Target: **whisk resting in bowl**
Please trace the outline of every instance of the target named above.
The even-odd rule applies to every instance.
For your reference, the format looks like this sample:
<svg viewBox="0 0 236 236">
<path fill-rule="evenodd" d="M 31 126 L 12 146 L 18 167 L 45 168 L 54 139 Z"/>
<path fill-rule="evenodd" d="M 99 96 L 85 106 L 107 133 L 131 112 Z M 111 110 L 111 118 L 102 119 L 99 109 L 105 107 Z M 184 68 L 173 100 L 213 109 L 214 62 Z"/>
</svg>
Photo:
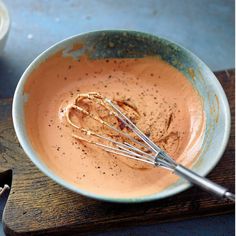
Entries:
<svg viewBox="0 0 236 236">
<path fill-rule="evenodd" d="M 73 104 L 69 105 L 66 110 L 66 120 L 76 131 L 80 130 L 81 135 L 73 131 L 73 137 L 81 141 L 86 142 L 99 147 L 108 152 L 122 156 L 155 166 L 165 168 L 173 172 L 177 175 L 202 188 L 220 197 L 235 201 L 235 195 L 227 190 L 227 189 L 199 175 L 175 161 L 163 150 L 157 145 L 146 135 L 121 111 L 120 106 L 110 99 L 107 98 L 96 92 L 89 92 L 91 93 L 78 94 Z M 83 116 L 86 116 L 99 123 L 104 127 L 105 127 L 112 132 L 107 135 L 83 127 L 73 120 L 72 113 L 74 110 Z M 126 130 L 116 127 L 117 122 L 108 122 L 85 108 L 81 103 L 85 100 L 93 102 L 108 112 L 108 117 L 115 117 L 118 121 L 118 123 L 123 125 L 123 129 L 126 126 Z M 131 106 L 130 104 L 126 104 L 127 106 Z M 134 110 L 136 110 L 134 106 Z"/>
</svg>

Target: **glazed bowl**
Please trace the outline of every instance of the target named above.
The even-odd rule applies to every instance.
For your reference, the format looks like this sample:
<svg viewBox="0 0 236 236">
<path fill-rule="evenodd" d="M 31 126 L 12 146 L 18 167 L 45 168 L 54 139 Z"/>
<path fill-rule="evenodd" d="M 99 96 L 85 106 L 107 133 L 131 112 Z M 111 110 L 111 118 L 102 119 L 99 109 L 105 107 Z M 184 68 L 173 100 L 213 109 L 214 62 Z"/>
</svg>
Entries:
<svg viewBox="0 0 236 236">
<path fill-rule="evenodd" d="M 132 202 L 141 202 L 160 199 L 174 195 L 190 187 L 189 183 L 182 179 L 171 185 L 160 192 L 150 195 L 132 198 L 120 198 L 94 194 L 83 190 L 66 181 L 52 171 L 43 161 L 39 154 L 34 149 L 26 131 L 24 109 L 24 105 L 28 98 L 26 93 L 24 93 L 24 86 L 32 72 L 43 62 L 59 51 L 63 51 L 63 56 L 68 56 L 68 52 L 72 56 L 77 58 L 85 54 L 89 55 L 90 59 L 111 58 L 138 58 L 146 56 L 157 56 L 171 65 L 184 74 L 198 92 L 203 102 L 203 108 L 206 118 L 206 124 L 204 140 L 198 160 L 191 169 L 202 176 L 207 175 L 215 166 L 220 159 L 226 147 L 228 141 L 230 128 L 230 114 L 229 107 L 226 96 L 219 82 L 209 68 L 195 55 L 186 49 L 174 43 L 159 37 L 139 32 L 120 30 L 109 30 L 107 31 L 96 31 L 75 36 L 64 40 L 54 45 L 42 53 L 31 63 L 22 76 L 17 86 L 13 101 L 13 119 L 15 131 L 21 145 L 28 156 L 35 165 L 45 174 L 60 185 L 77 193 L 90 197 L 106 201 L 131 203 Z M 79 49 L 73 50 L 74 45 L 82 45 Z"/>
</svg>

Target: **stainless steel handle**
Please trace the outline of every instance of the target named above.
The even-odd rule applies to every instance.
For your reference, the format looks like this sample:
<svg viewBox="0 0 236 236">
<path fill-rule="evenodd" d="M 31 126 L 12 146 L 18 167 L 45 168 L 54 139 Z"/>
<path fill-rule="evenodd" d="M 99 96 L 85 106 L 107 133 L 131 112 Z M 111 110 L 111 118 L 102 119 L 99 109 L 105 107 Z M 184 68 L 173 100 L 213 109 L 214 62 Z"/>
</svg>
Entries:
<svg viewBox="0 0 236 236">
<path fill-rule="evenodd" d="M 235 202 L 235 196 L 233 193 L 227 192 L 229 191 L 225 188 L 199 175 L 185 167 L 181 165 L 176 165 L 174 172 L 179 176 L 184 178 L 190 182 L 206 190 L 207 191 L 212 193 L 220 197 L 229 199 L 230 200 Z"/>
</svg>

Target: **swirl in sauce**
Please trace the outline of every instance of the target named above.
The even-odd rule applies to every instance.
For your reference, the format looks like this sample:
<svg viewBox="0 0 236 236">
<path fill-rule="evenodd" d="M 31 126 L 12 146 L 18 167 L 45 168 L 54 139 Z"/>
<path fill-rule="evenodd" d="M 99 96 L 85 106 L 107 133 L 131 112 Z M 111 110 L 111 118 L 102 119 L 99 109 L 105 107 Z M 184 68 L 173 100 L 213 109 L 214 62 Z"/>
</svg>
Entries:
<svg viewBox="0 0 236 236">
<path fill-rule="evenodd" d="M 63 118 L 66 106 L 74 100 L 78 93 L 85 93 L 91 91 L 96 91 L 125 105 L 129 114 L 139 128 L 177 161 L 189 167 L 193 165 L 197 159 L 203 140 L 205 125 L 205 118 L 202 105 L 202 101 L 199 95 L 188 80 L 175 68 L 158 58 L 148 57 L 137 59 L 109 59 L 90 60 L 84 57 L 77 61 L 69 57 L 64 57 L 59 52 L 48 59 L 32 72 L 25 86 L 24 90 L 29 96 L 25 106 L 25 115 L 27 131 L 33 146 L 50 169 L 65 180 L 84 190 L 93 193 L 115 197 L 137 197 L 156 193 L 173 184 L 179 178 L 168 171 L 160 168 L 154 168 L 126 158 L 110 154 L 96 147 L 75 140 L 71 135 L 72 129 Z M 96 128 L 92 123 L 82 119 L 84 125 Z"/>
</svg>

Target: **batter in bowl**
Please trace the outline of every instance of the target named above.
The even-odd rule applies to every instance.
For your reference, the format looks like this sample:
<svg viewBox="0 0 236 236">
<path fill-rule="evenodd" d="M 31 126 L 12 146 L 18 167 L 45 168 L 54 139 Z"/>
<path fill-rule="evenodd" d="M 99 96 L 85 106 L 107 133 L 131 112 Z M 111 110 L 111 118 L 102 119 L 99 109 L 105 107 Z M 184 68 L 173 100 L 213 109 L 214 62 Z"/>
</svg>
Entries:
<svg viewBox="0 0 236 236">
<path fill-rule="evenodd" d="M 130 198 L 154 194 L 166 188 L 177 181 L 178 177 L 166 170 L 141 164 L 136 161 L 113 155 L 98 148 L 79 141 L 72 137 L 73 128 L 64 120 L 66 106 L 70 105 L 79 93 L 85 93 L 93 91 L 99 92 L 104 96 L 128 105 L 134 109 L 130 113 L 136 124 L 140 129 L 179 163 L 191 167 L 196 161 L 200 151 L 204 136 L 205 122 L 205 117 L 201 98 L 187 78 L 175 68 L 156 57 L 147 57 L 136 59 L 105 59 L 91 60 L 84 56 L 78 61 L 70 57 L 63 57 L 60 52 L 48 59 L 32 72 L 24 90 L 28 96 L 28 100 L 25 105 L 25 116 L 27 132 L 34 148 L 49 168 L 59 176 L 69 182 L 88 192 L 101 195 Z"/>
</svg>

